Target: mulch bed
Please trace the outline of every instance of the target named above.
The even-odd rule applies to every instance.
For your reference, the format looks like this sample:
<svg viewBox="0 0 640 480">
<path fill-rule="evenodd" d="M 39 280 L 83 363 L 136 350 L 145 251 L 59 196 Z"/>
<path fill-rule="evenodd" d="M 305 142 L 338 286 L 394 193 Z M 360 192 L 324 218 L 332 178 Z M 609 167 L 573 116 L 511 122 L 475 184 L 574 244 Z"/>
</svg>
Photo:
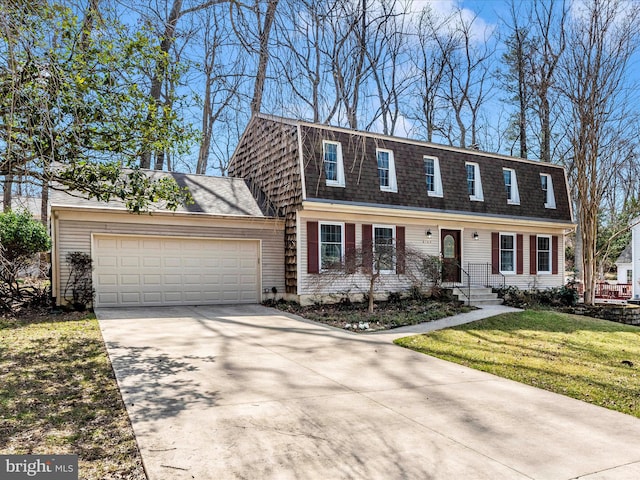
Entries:
<svg viewBox="0 0 640 480">
<path fill-rule="evenodd" d="M 344 303 L 304 306 L 291 302 L 281 302 L 269 303 L 268 305 L 289 313 L 298 315 L 306 319 L 318 322 L 330 326 L 360 333 L 364 333 L 390 329 L 427 322 L 469 311 L 475 308 L 461 305 L 457 302 L 446 302 L 428 299 L 415 300 L 405 299 L 394 302 L 376 302 L 373 314 L 368 312 L 368 303 Z"/>
</svg>

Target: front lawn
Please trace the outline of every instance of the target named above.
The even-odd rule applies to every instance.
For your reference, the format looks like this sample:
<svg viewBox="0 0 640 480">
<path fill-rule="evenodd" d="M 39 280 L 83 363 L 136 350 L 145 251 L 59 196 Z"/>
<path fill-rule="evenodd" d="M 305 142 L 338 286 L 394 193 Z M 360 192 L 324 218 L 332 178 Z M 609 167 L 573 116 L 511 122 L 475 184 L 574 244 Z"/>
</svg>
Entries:
<svg viewBox="0 0 640 480">
<path fill-rule="evenodd" d="M 79 478 L 92 480 L 115 479 L 141 480 L 146 479 L 133 433 L 116 384 L 96 319 L 92 316 L 75 315 L 70 319 L 56 316 L 25 319 L 0 319 L 0 452 L 4 454 L 79 454 Z"/>
<path fill-rule="evenodd" d="M 548 311 L 526 311 L 506 314 L 444 330 L 395 340 L 398 345 L 473 368 L 635 416 L 640 418 L 640 328 L 597 319 Z"/>
</svg>

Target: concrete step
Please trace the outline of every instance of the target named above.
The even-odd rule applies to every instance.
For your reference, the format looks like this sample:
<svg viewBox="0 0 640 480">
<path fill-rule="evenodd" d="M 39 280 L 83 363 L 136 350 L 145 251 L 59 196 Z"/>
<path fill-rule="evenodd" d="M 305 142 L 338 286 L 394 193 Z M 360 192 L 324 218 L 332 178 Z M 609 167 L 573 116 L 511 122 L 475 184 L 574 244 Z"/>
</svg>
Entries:
<svg viewBox="0 0 640 480">
<path fill-rule="evenodd" d="M 497 294 L 492 292 L 491 288 L 483 287 L 471 287 L 471 288 L 457 287 L 453 289 L 453 295 L 460 301 L 464 303 L 469 303 L 470 305 L 479 307 L 487 305 L 500 305 L 504 302 L 498 298 Z"/>
</svg>

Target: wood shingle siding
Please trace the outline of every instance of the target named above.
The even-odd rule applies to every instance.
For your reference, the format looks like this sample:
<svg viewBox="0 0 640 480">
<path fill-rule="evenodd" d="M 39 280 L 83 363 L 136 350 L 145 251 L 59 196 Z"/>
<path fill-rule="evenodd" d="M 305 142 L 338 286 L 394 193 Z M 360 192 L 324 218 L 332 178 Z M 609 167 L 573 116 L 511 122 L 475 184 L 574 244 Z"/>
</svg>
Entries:
<svg viewBox="0 0 640 480">
<path fill-rule="evenodd" d="M 571 208 L 568 200 L 564 170 L 558 166 L 451 148 L 400 139 L 385 138 L 371 134 L 328 129 L 304 124 L 300 129 L 303 145 L 306 192 L 308 198 L 358 203 L 408 207 L 460 212 L 552 220 L 571 222 Z M 339 141 L 342 145 L 346 188 L 334 188 L 326 185 L 323 168 L 322 140 Z M 376 148 L 391 149 L 394 153 L 398 192 L 380 191 L 377 169 Z M 443 188 L 443 197 L 429 196 L 427 192 L 423 161 L 425 155 L 438 157 Z M 484 201 L 471 201 L 467 193 L 465 161 L 479 163 L 481 180 L 484 193 Z M 508 168 L 516 170 L 521 204 L 508 204 L 502 168 Z M 545 208 L 545 198 L 540 179 L 540 173 L 549 174 L 552 178 L 556 201 L 556 209 Z"/>
<path fill-rule="evenodd" d="M 251 120 L 236 149 L 230 162 L 228 172 L 230 176 L 247 179 L 250 183 L 250 188 L 266 197 L 285 221 L 284 250 L 284 269 L 286 288 L 286 293 L 295 294 L 297 283 L 297 255 L 296 212 L 300 206 L 303 198 L 302 181 L 299 165 L 299 153 L 298 130 L 295 124 L 267 119 L 261 116 L 255 116 Z"/>
</svg>

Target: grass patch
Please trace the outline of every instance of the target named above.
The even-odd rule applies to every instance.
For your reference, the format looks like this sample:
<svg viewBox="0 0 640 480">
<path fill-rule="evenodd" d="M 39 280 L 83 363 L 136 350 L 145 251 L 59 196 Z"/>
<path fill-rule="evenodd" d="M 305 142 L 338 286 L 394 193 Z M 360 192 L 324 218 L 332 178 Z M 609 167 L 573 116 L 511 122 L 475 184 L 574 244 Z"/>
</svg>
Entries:
<svg viewBox="0 0 640 480">
<path fill-rule="evenodd" d="M 140 480 L 146 479 L 133 433 L 106 352 L 96 317 L 86 316 L 72 319 L 49 317 L 33 319 L 0 319 L 0 451 L 4 454 L 79 454 L 79 477 L 87 480 L 120 479 Z"/>
<path fill-rule="evenodd" d="M 526 311 L 501 315 L 481 321 L 423 335 L 417 335 L 396 340 L 396 344 L 430 355 L 520 382 L 635 416 L 640 418 L 640 328 L 607 321 L 548 311 Z"/>
</svg>

